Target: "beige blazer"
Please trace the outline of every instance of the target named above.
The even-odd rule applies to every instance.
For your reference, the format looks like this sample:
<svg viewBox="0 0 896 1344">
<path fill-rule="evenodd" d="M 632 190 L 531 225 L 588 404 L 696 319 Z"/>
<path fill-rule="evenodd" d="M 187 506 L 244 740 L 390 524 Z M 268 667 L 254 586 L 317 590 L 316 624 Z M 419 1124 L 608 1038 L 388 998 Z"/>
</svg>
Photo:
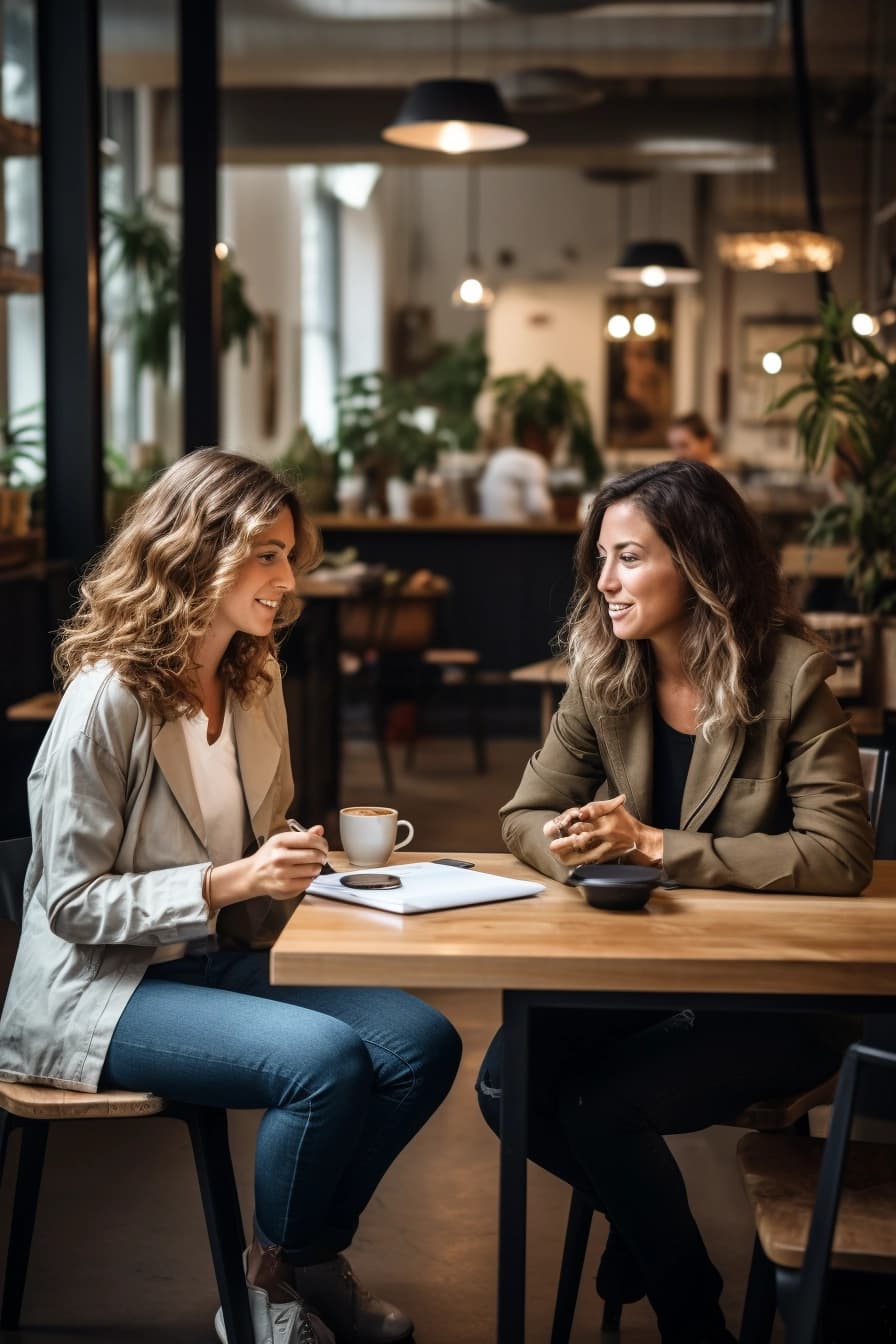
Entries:
<svg viewBox="0 0 896 1344">
<path fill-rule="evenodd" d="M 109 1042 L 120 1015 L 159 945 L 206 938 L 209 914 L 202 896 L 203 875 L 210 865 L 203 822 L 179 719 L 159 724 L 106 666 L 78 673 L 65 693 L 29 776 L 29 801 L 34 849 L 25 884 L 22 934 L 0 1025 L 0 1076 L 9 1080 L 43 1082 L 88 1091 L 96 1090 Z M 269 695 L 247 709 L 233 705 L 236 748 L 246 805 L 246 827 L 256 845 L 283 827 L 293 792 L 286 720 L 279 671 L 273 664 L 276 680 Z M 296 904 L 262 897 L 220 912 L 218 935 L 266 945 Z"/>
<path fill-rule="evenodd" d="M 831 657 L 793 636 L 780 636 L 774 665 L 762 691 L 759 722 L 718 732 L 709 743 L 698 733 L 685 787 L 679 829 L 664 831 L 664 867 L 669 877 L 685 886 L 848 895 L 861 891 L 870 878 L 874 848 L 856 742 L 843 711 L 825 683 L 835 669 Z M 627 795 L 626 807 L 642 822 L 651 823 L 653 745 L 652 702 L 642 702 L 624 714 L 604 714 L 572 681 L 559 707 L 543 747 L 530 759 L 515 796 L 501 810 L 504 837 L 510 851 L 549 876 L 564 879 L 568 871 L 550 852 L 542 829 L 545 821 L 564 810 L 604 796 Z"/>
</svg>

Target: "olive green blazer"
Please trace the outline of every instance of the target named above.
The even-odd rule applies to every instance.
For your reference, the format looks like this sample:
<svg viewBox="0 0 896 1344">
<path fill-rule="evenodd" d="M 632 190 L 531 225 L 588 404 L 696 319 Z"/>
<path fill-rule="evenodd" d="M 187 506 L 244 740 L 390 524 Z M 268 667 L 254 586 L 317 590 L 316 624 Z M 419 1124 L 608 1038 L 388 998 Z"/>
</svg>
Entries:
<svg viewBox="0 0 896 1344">
<path fill-rule="evenodd" d="M 859 893 L 871 877 L 873 842 L 855 737 L 842 710 L 825 682 L 834 670 L 833 660 L 810 643 L 783 634 L 760 699 L 761 718 L 754 724 L 717 731 L 709 742 L 698 732 L 684 792 L 679 830 L 664 830 L 664 866 L 668 877 L 685 886 L 846 895 Z M 529 761 L 515 796 L 501 809 L 504 839 L 510 851 L 549 876 L 564 879 L 569 871 L 551 854 L 542 827 L 547 820 L 568 808 L 624 792 L 628 809 L 643 823 L 651 824 L 653 749 L 652 702 L 641 702 L 625 713 L 604 714 L 580 689 L 573 679 L 554 717 L 545 744 Z"/>
</svg>

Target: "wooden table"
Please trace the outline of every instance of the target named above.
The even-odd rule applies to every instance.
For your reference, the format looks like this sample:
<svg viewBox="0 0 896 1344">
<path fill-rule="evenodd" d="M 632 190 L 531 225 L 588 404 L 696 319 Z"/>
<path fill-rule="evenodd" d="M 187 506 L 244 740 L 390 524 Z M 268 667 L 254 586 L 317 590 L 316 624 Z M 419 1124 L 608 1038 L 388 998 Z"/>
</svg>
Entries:
<svg viewBox="0 0 896 1344">
<path fill-rule="evenodd" d="M 568 677 L 568 665 L 565 659 L 551 658 L 513 669 L 509 672 L 512 681 L 537 684 L 541 688 L 540 711 L 540 728 L 542 740 L 546 737 L 555 708 L 558 689 L 561 695 L 566 686 Z"/>
<path fill-rule="evenodd" d="M 646 911 L 620 915 L 591 909 L 577 890 L 541 877 L 547 890 L 535 898 L 406 918 L 307 896 L 270 953 L 272 983 L 286 983 L 502 989 L 506 1040 L 502 1124 L 497 1337 L 499 1344 L 523 1344 L 524 1328 L 528 1019 L 532 1007 L 679 1008 L 684 1005 L 738 1010 L 829 1009 L 857 1012 L 896 1012 L 896 861 L 876 863 L 872 884 L 861 898 L 840 898 L 684 889 L 655 891 Z M 505 854 L 470 854 L 478 869 L 503 875 L 533 877 L 532 870 Z M 410 862 L 437 856 L 402 853 L 395 861 Z M 336 869 L 344 865 L 344 856 L 330 855 Z"/>
</svg>

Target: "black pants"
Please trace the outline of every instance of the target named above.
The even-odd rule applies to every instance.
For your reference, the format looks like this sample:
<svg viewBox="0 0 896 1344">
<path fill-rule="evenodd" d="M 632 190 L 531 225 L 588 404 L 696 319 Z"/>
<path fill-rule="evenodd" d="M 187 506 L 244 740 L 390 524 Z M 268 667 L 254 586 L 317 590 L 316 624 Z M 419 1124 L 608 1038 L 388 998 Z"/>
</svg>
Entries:
<svg viewBox="0 0 896 1344">
<path fill-rule="evenodd" d="M 762 1098 L 810 1089 L 834 1072 L 853 1033 L 843 1020 L 803 1014 L 696 1012 L 685 1009 L 677 1014 L 548 1009 L 532 1014 L 530 1070 L 529 1155 L 539 1165 L 591 1195 L 627 1252 L 655 1312 L 664 1340 L 712 1338 L 724 1325 L 718 1302 L 722 1284 L 691 1213 L 682 1176 L 663 1135 L 691 1132 L 732 1120 L 746 1106 Z M 499 1133 L 504 1041 L 499 1031 L 487 1051 L 477 1083 L 480 1108 L 490 1128 Z"/>
</svg>

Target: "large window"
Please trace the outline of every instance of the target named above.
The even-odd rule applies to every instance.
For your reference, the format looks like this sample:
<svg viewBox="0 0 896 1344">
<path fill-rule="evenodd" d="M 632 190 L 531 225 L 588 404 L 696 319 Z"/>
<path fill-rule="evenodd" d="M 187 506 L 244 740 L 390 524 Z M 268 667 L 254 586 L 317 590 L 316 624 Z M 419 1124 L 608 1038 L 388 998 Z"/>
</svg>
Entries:
<svg viewBox="0 0 896 1344">
<path fill-rule="evenodd" d="M 301 190 L 301 415 L 316 442 L 329 442 L 335 434 L 335 396 L 340 367 L 339 342 L 339 203 L 323 186 L 321 169 L 304 165 L 298 171 Z"/>
</svg>

